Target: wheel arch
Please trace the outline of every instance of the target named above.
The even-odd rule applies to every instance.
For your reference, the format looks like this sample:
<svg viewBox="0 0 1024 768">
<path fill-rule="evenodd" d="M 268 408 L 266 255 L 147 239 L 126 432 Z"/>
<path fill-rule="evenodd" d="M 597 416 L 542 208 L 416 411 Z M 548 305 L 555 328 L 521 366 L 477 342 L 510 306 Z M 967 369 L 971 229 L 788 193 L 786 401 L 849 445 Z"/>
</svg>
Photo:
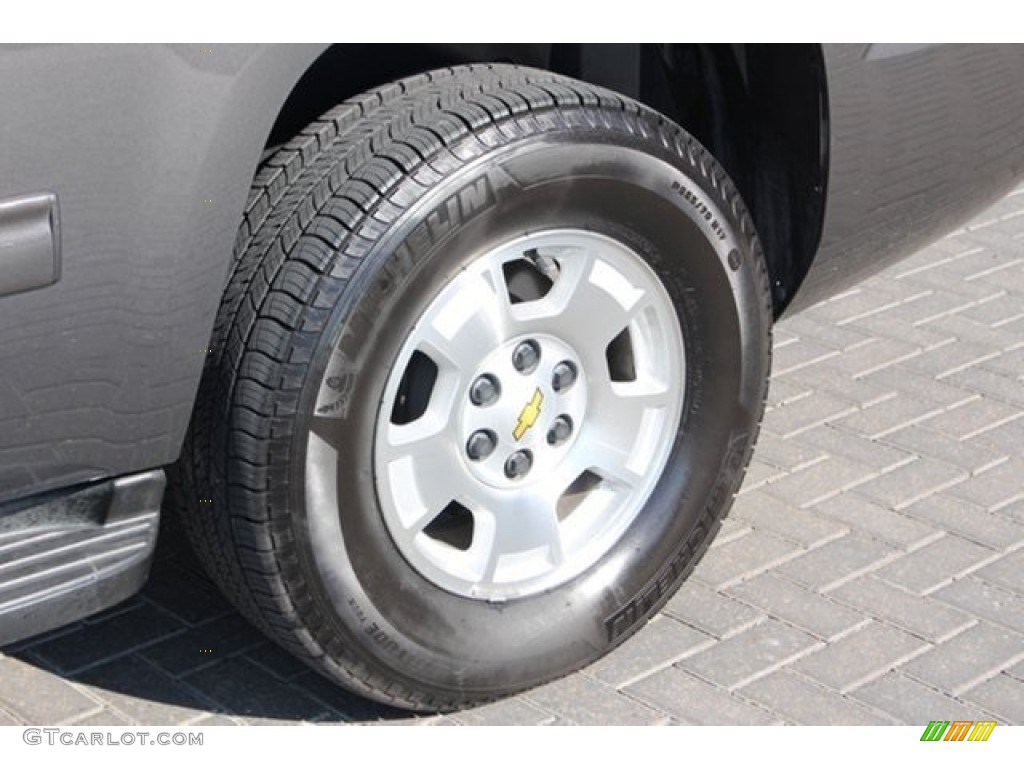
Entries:
<svg viewBox="0 0 1024 768">
<path fill-rule="evenodd" d="M 771 278 L 775 316 L 781 314 L 807 274 L 818 247 L 824 217 L 828 168 L 828 103 L 824 59 L 819 45 L 575 44 L 443 44 L 403 45 L 335 44 L 322 49 L 301 74 L 281 104 L 265 142 L 266 149 L 283 143 L 339 101 L 397 79 L 439 67 L 482 62 L 512 63 L 547 69 L 623 93 L 657 109 L 680 124 L 712 151 L 732 177 L 751 212 L 762 241 Z"/>
</svg>

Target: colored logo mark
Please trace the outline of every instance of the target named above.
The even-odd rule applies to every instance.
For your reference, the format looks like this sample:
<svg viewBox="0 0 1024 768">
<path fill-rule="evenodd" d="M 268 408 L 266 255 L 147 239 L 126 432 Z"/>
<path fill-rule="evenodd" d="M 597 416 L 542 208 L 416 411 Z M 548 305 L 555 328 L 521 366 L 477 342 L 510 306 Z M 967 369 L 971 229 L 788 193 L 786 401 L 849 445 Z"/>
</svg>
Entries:
<svg viewBox="0 0 1024 768">
<path fill-rule="evenodd" d="M 543 400 L 543 394 L 538 387 L 530 400 L 524 407 L 518 416 L 517 423 L 513 431 L 513 437 L 518 442 L 536 422 L 539 417 Z"/>
<path fill-rule="evenodd" d="M 987 741 L 992 732 L 997 724 L 996 721 L 930 721 L 920 739 L 922 741 Z"/>
</svg>

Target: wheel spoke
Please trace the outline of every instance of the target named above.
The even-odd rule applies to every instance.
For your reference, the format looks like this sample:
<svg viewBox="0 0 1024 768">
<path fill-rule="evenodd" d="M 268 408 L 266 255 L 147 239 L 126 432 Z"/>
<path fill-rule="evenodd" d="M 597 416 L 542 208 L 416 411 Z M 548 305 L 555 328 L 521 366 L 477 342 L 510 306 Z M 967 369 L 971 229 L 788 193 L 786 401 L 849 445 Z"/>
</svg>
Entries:
<svg viewBox="0 0 1024 768">
<path fill-rule="evenodd" d="M 606 381 L 591 389 L 594 418 L 587 425 L 590 432 L 582 437 L 586 445 L 585 455 L 590 457 L 590 466 L 585 467 L 608 479 L 630 486 L 639 484 L 650 467 L 662 435 L 664 421 L 672 418 L 667 410 L 673 398 L 671 389 L 666 386 L 651 387 L 638 382 L 622 383 Z"/>
<path fill-rule="evenodd" d="M 630 324 L 649 299 L 644 288 L 635 288 L 624 275 L 606 262 L 588 252 L 580 251 L 562 260 L 562 269 L 552 290 L 544 299 L 511 308 L 515 319 L 533 324 L 537 321 L 556 322 L 559 336 L 574 344 L 581 353 L 590 351 L 595 361 L 603 358 L 607 345 Z"/>
<path fill-rule="evenodd" d="M 478 274 L 463 274 L 458 280 L 457 288 L 448 300 L 426 315 L 413 332 L 414 345 L 439 365 L 463 371 L 472 370 L 484 356 L 500 343 L 508 321 L 504 308 L 508 301 L 503 301 L 490 273 Z"/>
<path fill-rule="evenodd" d="M 556 499 L 538 488 L 501 501 L 492 501 L 487 510 L 492 519 L 491 526 L 479 526 L 488 533 L 480 542 L 473 541 L 478 557 L 486 551 L 483 579 L 487 581 L 508 581 L 513 574 L 555 567 L 563 563 L 564 555 L 555 504 Z"/>
<path fill-rule="evenodd" d="M 381 453 L 380 471 L 387 477 L 399 519 L 408 536 L 413 536 L 427 525 L 452 501 L 461 501 L 467 496 L 468 482 L 457 453 L 458 445 L 451 437 L 444 422 L 439 425 L 430 419 L 422 419 L 407 425 L 387 425 L 387 446 Z"/>
</svg>

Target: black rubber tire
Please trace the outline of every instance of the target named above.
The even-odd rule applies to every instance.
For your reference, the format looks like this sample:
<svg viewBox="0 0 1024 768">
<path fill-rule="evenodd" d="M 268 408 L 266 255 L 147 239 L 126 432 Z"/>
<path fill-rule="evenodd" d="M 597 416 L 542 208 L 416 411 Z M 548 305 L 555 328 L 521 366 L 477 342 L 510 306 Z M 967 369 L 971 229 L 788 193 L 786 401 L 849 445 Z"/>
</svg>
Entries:
<svg viewBox="0 0 1024 768">
<path fill-rule="evenodd" d="M 736 189 L 706 149 L 666 118 L 616 94 L 545 72 L 498 65 L 462 67 L 417 76 L 360 96 L 330 111 L 268 159 L 253 186 L 193 419 L 174 481 L 189 536 L 207 570 L 244 614 L 282 645 L 328 677 L 368 697 L 406 708 L 437 711 L 491 700 L 566 674 L 595 660 L 629 636 L 660 608 L 704 554 L 742 480 L 763 412 L 770 360 L 771 298 L 760 246 Z M 467 260 L 491 244 L 525 231 L 561 226 L 591 229 L 619 239 L 643 255 L 667 287 L 680 321 L 686 349 L 686 401 L 669 463 L 648 502 L 621 540 L 597 565 L 556 589 L 501 604 L 468 599 L 442 591 L 408 565 L 390 540 L 378 508 L 372 478 L 372 428 L 391 358 L 420 309 Z M 305 450 L 316 398 L 332 348 L 342 349 L 351 361 L 340 390 L 345 427 L 340 440 L 336 507 L 306 503 Z M 619 569 L 614 583 L 596 586 L 606 565 Z"/>
</svg>

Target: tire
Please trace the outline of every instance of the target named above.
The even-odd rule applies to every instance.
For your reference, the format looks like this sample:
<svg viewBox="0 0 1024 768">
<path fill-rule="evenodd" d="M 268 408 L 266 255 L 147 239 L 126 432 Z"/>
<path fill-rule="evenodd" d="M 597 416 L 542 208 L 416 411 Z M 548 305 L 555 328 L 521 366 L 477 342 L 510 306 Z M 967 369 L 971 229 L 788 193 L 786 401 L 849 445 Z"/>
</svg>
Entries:
<svg viewBox="0 0 1024 768">
<path fill-rule="evenodd" d="M 253 187 L 176 481 L 188 533 L 205 567 L 242 612 L 279 643 L 329 678 L 367 697 L 413 710 L 449 710 L 497 698 L 565 675 L 599 658 L 635 631 L 662 606 L 706 551 L 743 476 L 761 419 L 769 372 L 771 301 L 760 245 L 736 190 L 711 155 L 674 123 L 623 97 L 546 72 L 496 65 L 460 67 L 407 79 L 346 102 L 315 122 L 267 161 Z"/>
</svg>

